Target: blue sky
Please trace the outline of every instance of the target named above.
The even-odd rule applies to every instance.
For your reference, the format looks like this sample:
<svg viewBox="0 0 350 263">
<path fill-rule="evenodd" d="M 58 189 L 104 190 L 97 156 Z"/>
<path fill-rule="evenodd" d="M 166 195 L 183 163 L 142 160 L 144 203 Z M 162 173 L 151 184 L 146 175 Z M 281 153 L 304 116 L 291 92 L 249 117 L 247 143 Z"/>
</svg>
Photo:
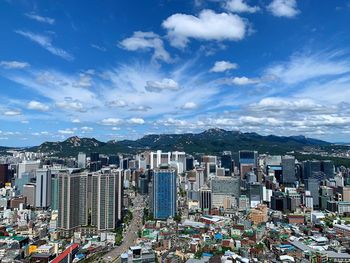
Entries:
<svg viewBox="0 0 350 263">
<path fill-rule="evenodd" d="M 17 146 L 40 144 L 44 141 L 58 141 L 74 135 L 97 138 L 104 141 L 111 140 L 134 139 L 150 133 L 171 133 L 198 132 L 213 127 L 264 134 L 289 135 L 304 135 L 335 142 L 340 141 L 349 142 L 350 126 L 350 1 L 344 0 L 193 0 L 59 1 L 0 0 L 0 101 L 0 145 Z"/>
</svg>

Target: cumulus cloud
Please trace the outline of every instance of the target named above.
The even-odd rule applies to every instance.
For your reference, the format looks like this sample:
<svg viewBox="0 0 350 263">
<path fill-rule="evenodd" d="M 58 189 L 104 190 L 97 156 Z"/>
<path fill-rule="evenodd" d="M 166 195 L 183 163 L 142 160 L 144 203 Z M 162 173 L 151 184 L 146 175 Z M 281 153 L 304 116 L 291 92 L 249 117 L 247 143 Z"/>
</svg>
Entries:
<svg viewBox="0 0 350 263">
<path fill-rule="evenodd" d="M 196 109 L 198 106 L 196 103 L 192 102 L 186 102 L 181 108 L 181 109 L 188 110 Z"/>
<path fill-rule="evenodd" d="M 210 70 L 210 72 L 222 72 L 227 71 L 232 69 L 236 69 L 238 68 L 238 64 L 227 61 L 216 61 L 214 65 Z"/>
<path fill-rule="evenodd" d="M 274 0 L 268 5 L 267 9 L 275 16 L 280 17 L 285 17 L 290 18 L 294 17 L 300 13 L 300 12 L 297 8 L 297 4 L 296 0 Z"/>
<path fill-rule="evenodd" d="M 56 103 L 56 106 L 61 109 L 70 111 L 71 110 L 80 112 L 84 112 L 86 111 L 83 105 L 80 101 L 76 100 L 74 100 L 71 98 L 65 98 L 64 101 L 60 101 Z"/>
<path fill-rule="evenodd" d="M 126 101 L 122 100 L 111 100 L 113 101 L 109 101 L 105 104 L 109 107 L 117 107 L 122 108 L 127 106 L 128 105 Z"/>
<path fill-rule="evenodd" d="M 41 16 L 34 13 L 26 13 L 25 16 L 29 18 L 38 22 L 44 23 L 52 25 L 55 23 L 55 19 L 48 17 Z"/>
<path fill-rule="evenodd" d="M 224 5 L 224 7 L 228 10 L 232 12 L 241 13 L 245 13 L 243 12 L 250 13 L 254 13 L 260 10 L 261 9 L 257 6 L 249 6 L 245 0 L 228 0 Z"/>
<path fill-rule="evenodd" d="M 145 123 L 145 121 L 141 118 L 131 118 L 128 122 L 131 124 L 141 125 Z"/>
<path fill-rule="evenodd" d="M 242 77 L 236 77 L 224 79 L 224 81 L 223 82 L 227 84 L 234 85 L 242 86 L 247 85 L 251 85 L 260 83 L 261 81 L 260 79 L 256 79 L 250 78 L 244 76 Z"/>
<path fill-rule="evenodd" d="M 160 92 L 164 90 L 173 90 L 171 91 L 179 90 L 180 88 L 180 86 L 175 80 L 166 78 L 160 81 L 147 81 L 147 83 L 145 87 L 146 90 L 150 92 Z"/>
<path fill-rule="evenodd" d="M 140 111 L 144 112 L 152 109 L 152 107 L 144 105 L 140 105 L 140 106 L 130 108 L 129 111 Z"/>
<path fill-rule="evenodd" d="M 121 119 L 115 118 L 105 118 L 107 119 L 103 119 L 101 122 L 101 124 L 110 126 L 114 125 L 112 126 L 120 124 L 123 122 Z"/>
<path fill-rule="evenodd" d="M 17 110 L 6 110 L 8 111 L 4 111 L 3 114 L 3 115 L 8 116 L 17 116 L 22 114 L 21 111 Z"/>
<path fill-rule="evenodd" d="M 76 86 L 84 88 L 88 88 L 92 86 L 92 79 L 90 75 L 88 74 L 81 73 L 80 75 L 79 73 L 79 78 L 76 84 Z"/>
<path fill-rule="evenodd" d="M 47 106 L 47 105 L 37 101 L 31 101 L 27 104 L 27 108 L 31 110 L 35 110 L 42 111 L 44 112 L 49 110 L 49 106 Z"/>
<path fill-rule="evenodd" d="M 0 66 L 6 69 L 21 69 L 26 68 L 30 66 L 30 64 L 26 62 L 16 61 L 0 61 Z"/>
<path fill-rule="evenodd" d="M 15 32 L 20 35 L 36 43 L 54 55 L 62 58 L 69 61 L 74 60 L 74 56 L 72 55 L 68 52 L 64 50 L 53 45 L 51 37 L 39 34 L 34 33 L 29 31 L 16 30 Z"/>
<path fill-rule="evenodd" d="M 70 129 L 62 129 L 58 130 L 58 133 L 64 135 L 70 135 L 74 134 L 74 130 Z"/>
<path fill-rule="evenodd" d="M 183 48 L 186 46 L 191 38 L 201 40 L 213 40 L 220 41 L 227 40 L 236 41 L 241 40 L 246 36 L 247 26 L 245 21 L 240 17 L 238 15 L 225 13 L 216 13 L 211 10 L 204 10 L 199 13 L 198 18 L 197 16 L 182 14 L 180 13 L 174 14 L 165 20 L 162 25 L 168 32 L 168 36 L 173 46 Z"/>
<path fill-rule="evenodd" d="M 130 51 L 145 50 L 153 50 L 153 54 L 152 59 L 167 62 L 171 62 L 171 58 L 168 52 L 165 50 L 163 40 L 156 34 L 152 32 L 145 32 L 137 31 L 130 37 L 125 39 L 120 42 L 120 46 L 125 49 Z"/>
<path fill-rule="evenodd" d="M 93 131 L 93 128 L 92 127 L 85 126 L 80 128 L 82 129 L 81 130 L 84 132 L 88 132 Z"/>
</svg>

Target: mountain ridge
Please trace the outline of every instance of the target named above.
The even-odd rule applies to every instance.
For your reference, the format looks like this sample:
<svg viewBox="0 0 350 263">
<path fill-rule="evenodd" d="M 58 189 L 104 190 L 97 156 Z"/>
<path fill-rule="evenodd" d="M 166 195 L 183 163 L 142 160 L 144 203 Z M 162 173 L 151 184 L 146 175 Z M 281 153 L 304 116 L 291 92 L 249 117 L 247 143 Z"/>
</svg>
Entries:
<svg viewBox="0 0 350 263">
<path fill-rule="evenodd" d="M 55 142 L 45 142 L 38 146 L 28 148 L 28 150 L 38 152 L 47 152 L 53 155 L 62 156 L 75 156 L 80 152 L 87 152 L 85 153 L 98 152 L 104 154 L 129 153 L 134 153 L 147 150 L 180 151 L 184 151 L 192 154 L 199 153 L 212 154 L 221 152 L 224 150 L 230 150 L 236 152 L 239 150 L 257 150 L 260 152 L 267 152 L 273 154 L 277 154 L 295 150 L 302 150 L 306 147 L 319 147 L 333 145 L 328 142 L 303 136 L 283 136 L 269 135 L 265 136 L 254 133 L 245 133 L 237 131 L 231 131 L 215 128 L 217 129 L 209 129 L 199 133 L 169 134 L 150 134 L 136 140 L 123 140 L 119 141 L 113 140 L 105 142 L 100 141 L 94 138 L 81 138 L 77 136 L 70 137 L 63 141 Z"/>
</svg>

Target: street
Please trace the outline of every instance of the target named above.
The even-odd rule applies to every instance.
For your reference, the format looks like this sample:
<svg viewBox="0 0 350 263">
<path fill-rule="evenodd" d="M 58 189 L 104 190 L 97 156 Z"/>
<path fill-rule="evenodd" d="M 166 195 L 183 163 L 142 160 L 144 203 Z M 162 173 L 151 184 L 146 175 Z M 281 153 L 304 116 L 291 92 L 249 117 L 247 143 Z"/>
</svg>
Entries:
<svg viewBox="0 0 350 263">
<path fill-rule="evenodd" d="M 124 237 L 121 245 L 116 247 L 103 256 L 104 261 L 109 262 L 116 262 L 122 253 L 126 252 L 130 248 L 129 247 L 134 245 L 138 237 L 138 232 L 142 227 L 142 221 L 144 205 L 144 199 L 141 195 L 137 195 L 133 202 L 134 202 L 133 211 L 132 209 L 133 214 L 133 218 L 130 223 L 126 231 L 126 233 L 124 233 Z"/>
</svg>

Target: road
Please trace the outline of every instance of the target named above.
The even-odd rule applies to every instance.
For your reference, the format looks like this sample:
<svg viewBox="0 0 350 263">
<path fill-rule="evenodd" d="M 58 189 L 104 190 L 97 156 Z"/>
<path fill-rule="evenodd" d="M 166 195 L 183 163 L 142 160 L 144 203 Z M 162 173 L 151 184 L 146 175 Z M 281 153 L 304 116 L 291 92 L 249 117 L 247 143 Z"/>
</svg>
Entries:
<svg viewBox="0 0 350 263">
<path fill-rule="evenodd" d="M 145 204 L 145 202 L 143 196 L 139 195 L 137 195 L 135 199 L 133 201 L 134 204 L 132 212 L 133 212 L 133 218 L 128 227 L 126 231 L 123 235 L 123 241 L 121 245 L 116 247 L 103 256 L 104 261 L 107 262 L 116 262 L 119 258 L 122 253 L 126 252 L 129 248 L 129 247 L 134 245 L 138 237 L 138 232 L 142 227 L 142 223 L 143 211 Z"/>
</svg>

